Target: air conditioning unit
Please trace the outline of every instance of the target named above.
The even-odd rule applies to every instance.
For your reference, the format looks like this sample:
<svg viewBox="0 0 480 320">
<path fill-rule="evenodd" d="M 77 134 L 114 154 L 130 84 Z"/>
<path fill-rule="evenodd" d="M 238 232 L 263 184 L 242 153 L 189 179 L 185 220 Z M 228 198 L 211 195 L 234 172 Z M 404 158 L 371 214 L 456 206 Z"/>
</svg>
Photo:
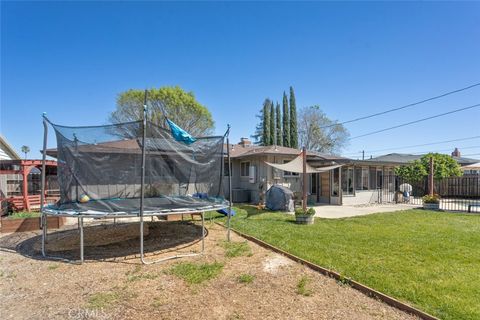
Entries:
<svg viewBox="0 0 480 320">
<path fill-rule="evenodd" d="M 248 190 L 242 189 L 232 189 L 232 194 L 233 202 L 236 203 L 245 203 L 249 201 L 249 194 Z"/>
<path fill-rule="evenodd" d="M 252 184 L 256 182 L 255 180 L 256 172 L 256 167 L 254 166 L 250 166 L 249 169 L 249 183 L 253 183 Z"/>
</svg>

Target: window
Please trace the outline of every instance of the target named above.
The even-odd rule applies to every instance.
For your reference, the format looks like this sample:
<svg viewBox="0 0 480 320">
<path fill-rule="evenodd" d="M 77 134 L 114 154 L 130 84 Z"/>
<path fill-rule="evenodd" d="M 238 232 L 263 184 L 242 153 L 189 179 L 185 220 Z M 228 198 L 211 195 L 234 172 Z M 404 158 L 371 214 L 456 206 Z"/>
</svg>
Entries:
<svg viewBox="0 0 480 320">
<path fill-rule="evenodd" d="M 339 187 L 340 172 L 339 168 L 337 168 L 332 171 L 332 184 L 331 195 L 335 197 L 339 196 Z"/>
<path fill-rule="evenodd" d="M 241 162 L 240 166 L 241 170 L 241 176 L 244 177 L 248 177 L 249 175 L 250 162 Z"/>
<path fill-rule="evenodd" d="M 290 177 L 299 176 L 299 173 L 292 172 L 286 171 L 284 171 L 283 174 L 284 177 Z M 284 160 L 283 162 L 284 164 L 289 162 L 292 160 Z"/>
<path fill-rule="evenodd" d="M 353 194 L 353 179 L 354 173 L 353 168 L 344 168 L 346 169 L 342 169 L 342 189 L 344 194 Z"/>
<path fill-rule="evenodd" d="M 369 186 L 369 171 L 368 167 L 363 167 L 365 168 L 355 168 L 355 190 L 368 190 Z"/>
<path fill-rule="evenodd" d="M 377 168 L 377 188 L 382 188 L 383 184 L 382 181 L 383 183 L 383 172 L 381 168 Z"/>
<path fill-rule="evenodd" d="M 377 181 L 376 178 L 376 174 L 377 172 L 376 167 L 370 167 L 369 172 L 370 182 L 369 189 L 371 190 L 375 190 L 376 188 Z"/>
<path fill-rule="evenodd" d="M 363 168 L 362 169 L 362 189 L 364 190 L 368 190 L 369 188 L 369 171 L 367 167 Z"/>
</svg>

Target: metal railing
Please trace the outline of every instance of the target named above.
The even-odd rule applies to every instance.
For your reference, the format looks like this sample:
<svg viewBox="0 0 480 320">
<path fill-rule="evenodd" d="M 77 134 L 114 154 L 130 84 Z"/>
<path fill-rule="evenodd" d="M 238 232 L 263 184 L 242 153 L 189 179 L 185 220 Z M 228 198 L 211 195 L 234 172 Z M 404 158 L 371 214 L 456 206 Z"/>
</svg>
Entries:
<svg viewBox="0 0 480 320">
<path fill-rule="evenodd" d="M 439 206 L 441 210 L 451 211 L 474 212 L 480 213 L 480 176 L 464 176 L 460 177 L 453 177 L 434 180 L 434 193 L 440 196 L 440 201 Z M 419 181 L 409 181 L 398 176 L 392 175 L 382 176 L 381 186 L 377 186 L 376 203 L 393 204 L 405 203 L 422 206 L 423 204 L 422 197 L 428 194 L 428 177 Z"/>
</svg>

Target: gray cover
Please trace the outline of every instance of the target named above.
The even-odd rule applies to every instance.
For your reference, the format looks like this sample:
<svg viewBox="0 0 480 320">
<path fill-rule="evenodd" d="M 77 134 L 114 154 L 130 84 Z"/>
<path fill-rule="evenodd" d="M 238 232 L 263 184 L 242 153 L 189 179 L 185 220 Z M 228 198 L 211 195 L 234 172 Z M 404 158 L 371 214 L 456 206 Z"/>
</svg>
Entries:
<svg viewBox="0 0 480 320">
<path fill-rule="evenodd" d="M 273 185 L 266 193 L 266 207 L 271 210 L 288 211 L 293 211 L 293 199 L 294 195 L 292 191 L 286 187 L 279 185 Z"/>
</svg>

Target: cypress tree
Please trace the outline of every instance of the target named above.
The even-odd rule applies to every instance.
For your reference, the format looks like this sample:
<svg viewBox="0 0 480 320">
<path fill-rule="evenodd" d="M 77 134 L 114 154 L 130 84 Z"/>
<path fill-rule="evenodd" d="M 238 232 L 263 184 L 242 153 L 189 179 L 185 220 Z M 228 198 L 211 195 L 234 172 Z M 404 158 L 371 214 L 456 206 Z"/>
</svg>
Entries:
<svg viewBox="0 0 480 320">
<path fill-rule="evenodd" d="M 273 101 L 271 101 L 270 106 L 270 141 L 269 145 L 274 145 L 275 141 L 275 132 L 276 134 L 275 125 L 275 114 L 274 105 Z"/>
<path fill-rule="evenodd" d="M 286 94 L 284 90 L 283 97 L 283 146 L 290 147 L 290 130 L 289 111 L 288 102 Z"/>
<path fill-rule="evenodd" d="M 290 86 L 290 147 L 298 149 L 298 138 L 297 119 L 296 105 L 294 91 L 292 86 Z"/>
<path fill-rule="evenodd" d="M 263 128 L 262 145 L 266 146 L 270 144 L 270 105 L 271 103 L 269 99 L 265 99 L 265 100 L 263 104 L 263 124 L 262 122 Z"/>
<path fill-rule="evenodd" d="M 281 117 L 280 105 L 277 101 L 276 106 L 276 145 L 281 146 L 282 146 L 282 136 Z"/>
</svg>

